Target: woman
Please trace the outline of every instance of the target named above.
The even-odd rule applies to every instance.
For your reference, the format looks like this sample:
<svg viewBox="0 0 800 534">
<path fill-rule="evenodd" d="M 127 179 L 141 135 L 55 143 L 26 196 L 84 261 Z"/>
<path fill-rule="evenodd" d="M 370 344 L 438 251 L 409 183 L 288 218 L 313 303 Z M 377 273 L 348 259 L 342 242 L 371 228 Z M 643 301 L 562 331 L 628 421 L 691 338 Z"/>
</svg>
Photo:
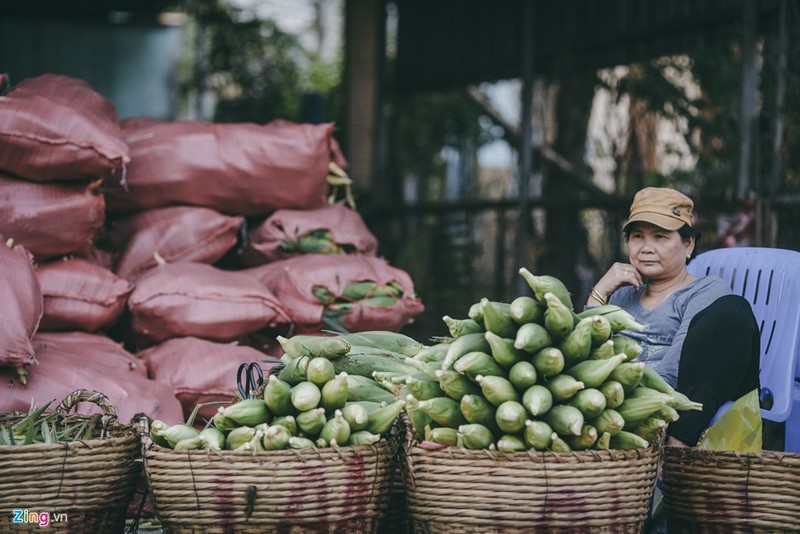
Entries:
<svg viewBox="0 0 800 534">
<path fill-rule="evenodd" d="M 645 188 L 635 195 L 628 218 L 623 227 L 623 234 L 628 250 L 630 263 L 615 263 L 592 288 L 587 307 L 611 303 L 623 307 L 645 327 L 643 332 L 623 332 L 641 343 L 643 351 L 639 358 L 658 371 L 667 382 L 693 400 L 703 404 L 703 410 L 682 412 L 679 420 L 669 426 L 667 446 L 694 446 L 720 406 L 729 400 L 734 400 L 759 386 L 759 330 L 749 304 L 745 299 L 732 293 L 728 285 L 717 276 L 693 277 L 685 267 L 696 253 L 699 234 L 692 226 L 693 201 L 683 194 L 670 188 Z"/>
</svg>

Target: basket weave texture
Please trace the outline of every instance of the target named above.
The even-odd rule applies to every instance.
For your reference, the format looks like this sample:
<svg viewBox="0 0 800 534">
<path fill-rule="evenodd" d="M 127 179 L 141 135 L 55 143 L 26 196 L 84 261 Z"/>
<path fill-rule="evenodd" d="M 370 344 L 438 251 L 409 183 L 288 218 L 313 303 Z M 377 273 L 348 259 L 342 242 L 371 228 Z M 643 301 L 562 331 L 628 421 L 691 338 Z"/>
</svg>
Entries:
<svg viewBox="0 0 800 534">
<path fill-rule="evenodd" d="M 123 532 L 127 510 L 135 492 L 141 471 L 141 465 L 136 461 L 140 454 L 139 441 L 132 426 L 119 423 L 112 406 L 104 395 L 96 391 L 78 390 L 67 397 L 57 409 L 65 413 L 68 423 L 76 423 L 91 419 L 97 426 L 105 429 L 105 437 L 81 441 L 11 446 L 0 446 L 0 533 L 41 532 L 43 527 L 33 523 L 13 523 L 15 509 L 49 513 L 50 523 L 46 530 L 54 533 Z M 91 402 L 101 407 L 105 416 L 88 416 L 66 413 L 80 402 Z M 8 426 L 21 419 L 27 414 L 11 413 L 0 415 L 0 424 Z M 54 514 L 66 514 L 68 521 L 54 522 Z"/>
<path fill-rule="evenodd" d="M 416 533 L 431 533 L 614 532 L 639 533 L 644 525 L 655 483 L 660 455 L 655 447 L 627 451 L 615 450 L 562 453 L 530 451 L 510 453 L 485 450 L 470 450 L 452 447 L 430 450 L 409 439 L 406 443 L 405 461 L 407 500 Z"/>
<path fill-rule="evenodd" d="M 152 493 L 156 513 L 166 533 L 240 533 L 375 532 L 378 521 L 385 508 L 390 475 L 389 466 L 394 447 L 386 438 L 372 446 L 266 451 L 213 451 L 207 450 L 177 451 L 157 445 L 147 435 L 147 420 L 140 420 L 145 473 Z"/>
<path fill-rule="evenodd" d="M 740 532 L 800 532 L 800 454 L 766 451 L 759 453 L 743 453 L 687 448 L 666 447 L 664 452 L 663 487 L 669 532 L 717 532 L 726 534 Z"/>
</svg>

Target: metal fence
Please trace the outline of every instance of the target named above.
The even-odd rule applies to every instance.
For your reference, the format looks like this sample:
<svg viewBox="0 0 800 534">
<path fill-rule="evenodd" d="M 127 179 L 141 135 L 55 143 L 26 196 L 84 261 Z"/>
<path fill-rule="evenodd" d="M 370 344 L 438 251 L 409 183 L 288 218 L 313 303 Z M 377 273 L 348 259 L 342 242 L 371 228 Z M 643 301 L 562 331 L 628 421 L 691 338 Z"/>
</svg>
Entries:
<svg viewBox="0 0 800 534">
<path fill-rule="evenodd" d="M 515 290 L 518 271 L 514 252 L 519 224 L 519 207 L 516 201 L 467 201 L 454 203 L 436 203 L 385 209 L 365 214 L 365 219 L 381 244 L 380 254 L 392 264 L 409 272 L 426 307 L 425 311 L 405 331 L 419 340 L 448 334 L 441 317 L 448 315 L 458 318 L 466 317 L 470 305 L 484 297 L 500 301 L 509 301 L 519 294 Z M 698 203 L 699 216 L 695 225 L 703 235 L 698 247 L 699 252 L 724 246 L 768 246 L 800 250 L 800 198 L 781 197 L 770 199 L 757 199 L 747 203 L 717 198 L 701 199 Z M 529 245 L 529 268 L 536 273 L 578 280 L 570 289 L 577 306 L 583 303 L 590 287 L 614 261 L 628 261 L 619 230 L 629 204 L 623 200 L 617 205 L 582 203 L 567 204 L 565 208 L 577 211 L 585 241 L 559 244 L 558 248 L 575 247 L 571 252 L 578 258 L 573 272 L 537 272 L 535 267 L 543 254 L 559 254 L 545 249 L 544 231 L 547 209 L 565 209 L 564 202 L 557 206 L 532 201 L 533 235 Z"/>
</svg>

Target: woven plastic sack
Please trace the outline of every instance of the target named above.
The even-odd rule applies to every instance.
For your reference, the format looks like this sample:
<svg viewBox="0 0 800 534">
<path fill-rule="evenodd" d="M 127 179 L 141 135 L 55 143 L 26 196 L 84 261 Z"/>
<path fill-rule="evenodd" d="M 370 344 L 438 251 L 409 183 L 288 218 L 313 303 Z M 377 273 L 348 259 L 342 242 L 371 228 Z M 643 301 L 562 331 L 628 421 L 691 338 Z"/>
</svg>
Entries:
<svg viewBox="0 0 800 534">
<path fill-rule="evenodd" d="M 67 330 L 77 330 L 93 332 L 113 326 L 117 321 L 125 309 L 128 296 L 134 287 L 130 283 L 106 269 L 79 258 L 67 258 L 38 265 L 36 269 L 40 284 L 44 301 L 44 311 L 40 327 L 40 331 Z"/>
<path fill-rule="evenodd" d="M 43 304 L 40 285 L 33 266 L 31 255 L 21 245 L 10 247 L 0 242 L 0 367 L 7 366 L 18 368 L 30 363 L 35 355 L 31 340 L 39 325 L 42 316 Z"/>
<path fill-rule="evenodd" d="M 118 186 L 108 187 L 107 202 L 112 213 L 123 213 L 171 205 L 205 206 L 232 215 L 262 216 L 281 208 L 311 209 L 323 206 L 326 200 L 328 167 L 331 160 L 332 124 L 298 124 L 282 121 L 260 125 L 247 123 L 221 124 L 194 120 L 190 121 L 155 121 L 125 130 L 132 160 L 127 173 L 127 190 Z"/>
<path fill-rule="evenodd" d="M 235 340 L 264 328 L 288 324 L 290 320 L 282 305 L 272 292 L 257 281 L 243 273 L 226 271 L 204 264 L 184 262 L 160 265 L 138 280 L 137 285 L 128 300 L 132 330 L 137 334 L 152 341 L 158 342 L 177 337 L 193 336 L 214 341 L 226 342 Z"/>
<path fill-rule="evenodd" d="M 161 419 L 169 423 L 183 422 L 183 411 L 171 387 L 147 378 L 141 374 L 141 367 L 131 371 L 127 361 L 131 356 L 123 358 L 119 356 L 119 348 L 115 349 L 106 341 L 99 341 L 99 336 L 82 333 L 83 338 L 69 339 L 66 333 L 49 333 L 35 336 L 33 342 L 36 353 L 37 364 L 32 371 L 27 387 L 19 384 L 10 370 L 0 369 L 0 381 L 3 385 L 3 393 L 0 397 L 0 412 L 27 411 L 32 401 L 38 405 L 64 397 L 76 389 L 92 389 L 104 393 L 116 408 L 120 421 L 127 423 L 138 413 L 144 413 L 151 417 Z M 78 413 L 97 413 L 87 406 L 85 412 L 83 408 Z"/>
<path fill-rule="evenodd" d="M 156 254 L 168 263 L 183 261 L 214 264 L 236 245 L 239 232 L 244 222 L 242 217 L 227 216 L 207 208 L 179 206 L 149 210 L 112 222 L 109 231 L 111 246 L 120 252 L 116 262 L 115 272 L 121 277 L 134 280 L 157 265 Z"/>
<path fill-rule="evenodd" d="M 56 183 L 36 183 L 14 178 L 0 172 L 0 220 L 2 224 L 0 231 L 7 238 L 13 238 L 15 242 L 24 246 L 31 252 L 37 261 L 70 254 L 87 255 L 91 254 L 95 238 L 105 222 L 105 206 L 104 199 L 93 186 Z"/>
<path fill-rule="evenodd" d="M 192 337 L 169 340 L 137 354 L 146 364 L 150 378 L 172 386 L 187 418 L 198 403 L 217 401 L 231 402 L 237 395 L 237 371 L 241 363 L 259 362 L 265 377 L 272 365 L 264 362 L 269 356 L 251 347 L 232 344 L 223 344 Z M 219 406 L 211 405 L 200 409 L 197 421 L 208 420 L 216 413 Z"/>
<path fill-rule="evenodd" d="M 290 316 L 297 333 L 315 333 L 327 329 L 353 332 L 373 330 L 383 330 L 398 331 L 425 310 L 422 302 L 415 293 L 412 280 L 406 272 L 390 265 L 382 258 L 361 256 L 312 254 L 271 263 L 242 271 L 260 281 L 275 294 Z M 326 292 L 334 302 L 342 302 L 344 289 L 352 283 L 365 281 L 380 285 L 395 284 L 400 288 L 401 296 L 391 305 L 374 306 L 358 300 L 349 302 L 345 305 L 323 303 L 319 297 L 320 292 Z"/>
<path fill-rule="evenodd" d="M 123 177 L 124 167 L 130 160 L 128 147 L 123 139 L 115 107 L 112 102 L 92 89 L 85 81 L 51 73 L 23 80 L 13 88 L 0 103 L 0 169 L 25 179 L 39 181 L 107 178 L 111 176 Z"/>
<path fill-rule="evenodd" d="M 702 449 L 722 451 L 733 451 L 745 453 L 753 452 L 758 453 L 762 452 L 763 425 L 761 415 L 758 388 L 736 400 L 733 404 L 712 426 L 708 428 L 698 444 L 698 448 Z"/>
<path fill-rule="evenodd" d="M 374 256 L 377 250 L 377 240 L 358 213 L 342 205 L 336 204 L 313 210 L 278 210 L 261 223 L 249 230 L 246 243 L 241 250 L 241 258 L 246 265 L 255 266 L 308 253 L 347 254 Z"/>
</svg>

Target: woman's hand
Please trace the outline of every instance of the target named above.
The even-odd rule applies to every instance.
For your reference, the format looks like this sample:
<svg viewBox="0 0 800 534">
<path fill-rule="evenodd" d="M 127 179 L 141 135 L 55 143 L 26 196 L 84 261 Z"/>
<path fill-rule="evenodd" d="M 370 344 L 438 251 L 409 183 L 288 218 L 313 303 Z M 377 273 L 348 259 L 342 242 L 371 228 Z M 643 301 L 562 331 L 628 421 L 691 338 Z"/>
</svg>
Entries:
<svg viewBox="0 0 800 534">
<path fill-rule="evenodd" d="M 638 271 L 631 264 L 616 262 L 609 269 L 594 286 L 593 291 L 599 293 L 605 300 L 619 288 L 626 285 L 631 285 L 637 289 L 644 283 Z M 605 304 L 596 297 L 590 296 L 589 301 L 595 301 L 599 304 Z"/>
</svg>

